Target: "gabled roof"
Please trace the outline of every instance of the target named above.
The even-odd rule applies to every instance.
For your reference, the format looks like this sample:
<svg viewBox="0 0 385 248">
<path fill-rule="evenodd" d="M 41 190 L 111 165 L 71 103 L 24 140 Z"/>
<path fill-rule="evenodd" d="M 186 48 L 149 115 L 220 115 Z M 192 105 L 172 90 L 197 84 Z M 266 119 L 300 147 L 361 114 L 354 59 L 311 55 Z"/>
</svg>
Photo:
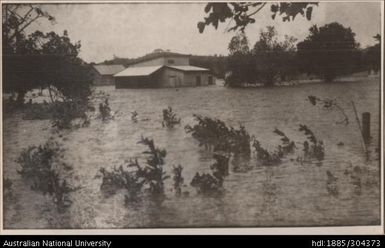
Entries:
<svg viewBox="0 0 385 248">
<path fill-rule="evenodd" d="M 163 67 L 163 65 L 159 65 L 161 66 L 154 66 L 136 67 L 130 67 L 114 75 L 114 77 L 119 77 L 138 76 L 148 76 L 157 71 Z"/>
<path fill-rule="evenodd" d="M 146 61 L 151 60 L 158 58 L 165 57 L 190 57 L 190 55 L 183 54 L 171 52 L 163 51 L 165 52 L 156 52 L 150 53 L 138 58 L 132 60 L 127 64 L 130 65 L 131 65 Z"/>
<path fill-rule="evenodd" d="M 177 70 L 186 71 L 209 71 L 209 69 L 188 65 L 180 66 L 168 65 L 166 66 Z"/>
<path fill-rule="evenodd" d="M 126 68 L 122 65 L 110 65 L 101 64 L 97 65 L 93 65 L 94 68 L 99 74 L 104 75 L 113 75 L 124 70 Z"/>
</svg>

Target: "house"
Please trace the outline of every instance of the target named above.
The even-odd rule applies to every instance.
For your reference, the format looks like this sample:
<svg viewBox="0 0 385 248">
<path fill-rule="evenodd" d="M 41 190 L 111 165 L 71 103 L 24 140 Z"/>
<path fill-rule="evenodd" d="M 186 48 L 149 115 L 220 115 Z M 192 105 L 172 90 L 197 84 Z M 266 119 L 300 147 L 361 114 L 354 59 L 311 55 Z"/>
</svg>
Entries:
<svg viewBox="0 0 385 248">
<path fill-rule="evenodd" d="M 149 88 L 166 87 L 204 86 L 214 84 L 214 78 L 209 69 L 190 65 L 190 56 L 182 54 L 159 50 L 131 62 L 126 69 L 114 75 L 116 88 L 141 88 L 145 87 Z"/>
<path fill-rule="evenodd" d="M 92 69 L 93 79 L 93 84 L 96 85 L 114 85 L 115 80 L 114 79 L 113 75 L 124 70 L 126 68 L 122 65 L 114 65 L 98 64 L 92 66 L 93 70 Z"/>
</svg>

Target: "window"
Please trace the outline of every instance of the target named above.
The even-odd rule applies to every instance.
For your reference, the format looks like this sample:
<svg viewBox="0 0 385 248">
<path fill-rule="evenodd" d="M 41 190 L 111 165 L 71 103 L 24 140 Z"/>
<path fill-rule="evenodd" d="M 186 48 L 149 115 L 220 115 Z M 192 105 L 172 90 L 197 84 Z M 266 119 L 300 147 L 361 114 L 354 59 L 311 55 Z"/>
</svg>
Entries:
<svg viewBox="0 0 385 248">
<path fill-rule="evenodd" d="M 174 64 L 176 62 L 172 59 L 168 59 L 167 63 L 170 64 Z"/>
</svg>

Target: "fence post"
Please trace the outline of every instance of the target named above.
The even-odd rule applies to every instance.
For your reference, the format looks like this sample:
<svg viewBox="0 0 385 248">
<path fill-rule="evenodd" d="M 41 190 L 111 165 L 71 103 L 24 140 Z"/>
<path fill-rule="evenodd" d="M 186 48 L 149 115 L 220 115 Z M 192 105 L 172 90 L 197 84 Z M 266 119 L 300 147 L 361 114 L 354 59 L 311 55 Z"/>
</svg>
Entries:
<svg viewBox="0 0 385 248">
<path fill-rule="evenodd" d="M 362 133 L 365 143 L 369 143 L 370 139 L 370 113 L 368 112 L 364 112 L 362 115 Z"/>
</svg>

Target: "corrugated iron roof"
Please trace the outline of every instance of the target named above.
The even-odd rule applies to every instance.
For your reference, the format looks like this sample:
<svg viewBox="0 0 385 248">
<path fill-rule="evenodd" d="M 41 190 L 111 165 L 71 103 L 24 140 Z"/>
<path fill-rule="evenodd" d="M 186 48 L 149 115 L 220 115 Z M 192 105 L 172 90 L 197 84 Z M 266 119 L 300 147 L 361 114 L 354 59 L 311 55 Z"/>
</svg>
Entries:
<svg viewBox="0 0 385 248">
<path fill-rule="evenodd" d="M 167 65 L 167 67 L 173 68 L 178 70 L 185 71 L 209 71 L 209 69 L 188 65 L 181 66 Z"/>
<path fill-rule="evenodd" d="M 133 59 L 127 64 L 130 65 L 131 65 L 146 61 L 151 60 L 162 57 L 189 57 L 192 55 L 189 55 L 177 53 L 167 51 L 163 51 L 161 52 L 156 52 L 150 53 L 138 58 L 134 59 Z"/>
<path fill-rule="evenodd" d="M 130 67 L 114 75 L 114 77 L 118 77 L 135 76 L 146 76 L 150 75 L 158 70 L 164 66 L 161 65 L 159 66 L 154 66 L 136 67 Z"/>
<path fill-rule="evenodd" d="M 97 65 L 93 65 L 94 68 L 99 74 L 104 75 L 113 75 L 124 70 L 126 68 L 122 65 L 110 65 L 101 64 Z"/>
</svg>

